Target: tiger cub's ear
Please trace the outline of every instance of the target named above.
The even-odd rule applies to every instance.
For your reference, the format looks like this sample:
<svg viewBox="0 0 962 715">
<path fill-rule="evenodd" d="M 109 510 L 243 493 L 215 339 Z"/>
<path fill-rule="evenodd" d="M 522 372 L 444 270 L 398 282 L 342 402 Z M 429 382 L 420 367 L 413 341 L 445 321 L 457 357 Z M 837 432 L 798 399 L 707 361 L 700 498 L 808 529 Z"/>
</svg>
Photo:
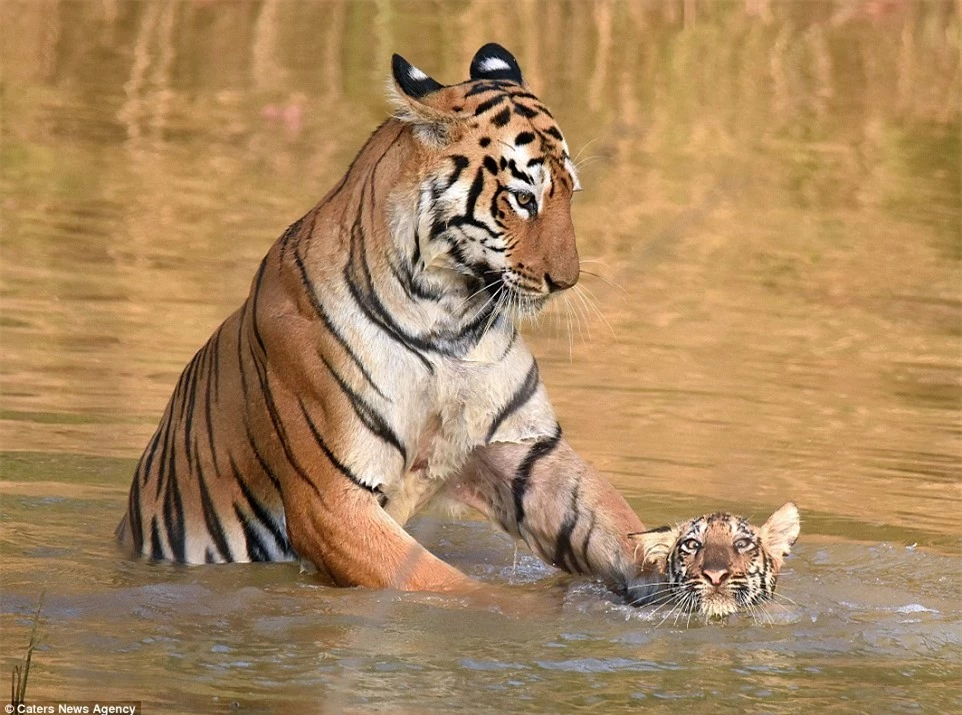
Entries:
<svg viewBox="0 0 962 715">
<path fill-rule="evenodd" d="M 443 145 L 447 138 L 450 126 L 458 121 L 458 117 L 442 107 L 435 93 L 446 88 L 399 55 L 394 54 L 392 58 L 392 67 L 393 83 L 389 89 L 392 102 L 395 106 L 395 117 L 418 128 L 416 133 L 425 143 L 437 146 Z"/>
<path fill-rule="evenodd" d="M 518 62 L 510 52 L 497 43 L 488 43 L 479 49 L 472 60 L 470 68 L 470 80 L 508 80 L 520 84 L 524 83 Z"/>
<path fill-rule="evenodd" d="M 774 512 L 760 529 L 759 533 L 762 544 L 766 550 L 773 558 L 776 568 L 780 568 L 798 537 L 800 530 L 799 512 L 794 503 L 788 502 Z"/>
<path fill-rule="evenodd" d="M 630 533 L 626 536 L 635 544 L 635 561 L 637 565 L 643 568 L 647 566 L 657 566 L 660 570 L 664 570 L 667 558 L 678 536 L 677 529 L 669 526 L 664 526 L 642 532 Z"/>
</svg>

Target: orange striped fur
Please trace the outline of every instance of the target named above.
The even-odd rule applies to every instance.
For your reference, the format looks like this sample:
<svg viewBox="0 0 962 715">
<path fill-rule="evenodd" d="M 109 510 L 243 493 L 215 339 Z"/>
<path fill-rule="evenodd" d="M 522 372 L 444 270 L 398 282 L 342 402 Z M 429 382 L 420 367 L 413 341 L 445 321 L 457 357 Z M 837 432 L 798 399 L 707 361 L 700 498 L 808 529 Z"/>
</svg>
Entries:
<svg viewBox="0 0 962 715">
<path fill-rule="evenodd" d="M 160 424 L 137 467 L 119 537 L 135 552 L 156 559 L 191 563 L 306 559 L 337 584 L 439 590 L 470 587 L 468 578 L 424 549 L 402 528 L 406 521 L 432 501 L 444 499 L 475 508 L 559 568 L 596 577 L 623 589 L 636 572 L 629 534 L 644 528 L 620 495 L 580 459 L 563 438 L 535 361 L 514 326 L 518 317 L 538 312 L 550 295 L 574 285 L 580 269 L 569 203 L 579 185 L 567 145 L 549 110 L 525 87 L 515 58 L 493 43 L 478 50 L 468 82 L 444 87 L 396 55 L 393 64 L 395 114 L 374 132 L 338 184 L 275 242 L 257 270 L 247 301 L 216 330 L 183 371 Z"/>
</svg>

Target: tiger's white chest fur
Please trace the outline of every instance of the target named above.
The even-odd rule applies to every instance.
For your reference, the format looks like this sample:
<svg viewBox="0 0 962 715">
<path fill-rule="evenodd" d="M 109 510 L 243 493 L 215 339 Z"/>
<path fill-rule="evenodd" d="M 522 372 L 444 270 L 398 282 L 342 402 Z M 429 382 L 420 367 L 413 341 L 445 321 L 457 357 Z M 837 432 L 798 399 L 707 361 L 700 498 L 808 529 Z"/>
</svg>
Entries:
<svg viewBox="0 0 962 715">
<path fill-rule="evenodd" d="M 520 442 L 551 436 L 556 428 L 556 418 L 531 356 L 521 339 L 507 330 L 501 334 L 490 336 L 464 359 L 439 359 L 435 364 L 435 374 L 428 379 L 419 381 L 407 397 L 411 416 L 418 416 L 413 427 L 418 433 L 409 440 L 412 448 L 406 468 L 402 473 L 390 475 L 379 487 L 387 498 L 386 510 L 401 525 L 428 503 L 446 480 L 457 473 L 473 449 L 492 442 Z"/>
</svg>

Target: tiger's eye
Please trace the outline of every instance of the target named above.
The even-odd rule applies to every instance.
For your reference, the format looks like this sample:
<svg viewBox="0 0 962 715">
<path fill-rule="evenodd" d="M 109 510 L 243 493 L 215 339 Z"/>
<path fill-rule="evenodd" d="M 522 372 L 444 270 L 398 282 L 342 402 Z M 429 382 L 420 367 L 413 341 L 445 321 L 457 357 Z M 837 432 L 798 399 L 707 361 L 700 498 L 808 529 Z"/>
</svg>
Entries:
<svg viewBox="0 0 962 715">
<path fill-rule="evenodd" d="M 734 542 L 734 546 L 737 550 L 742 551 L 750 549 L 754 546 L 753 542 L 747 538 L 740 538 Z"/>
<path fill-rule="evenodd" d="M 692 552 L 697 551 L 701 547 L 701 543 L 697 539 L 693 538 L 690 538 L 685 540 L 682 544 L 682 548 L 687 551 Z"/>
<path fill-rule="evenodd" d="M 519 206 L 526 207 L 531 204 L 534 200 L 534 196 L 530 192 L 524 191 L 520 191 L 515 194 L 516 200 Z"/>
</svg>

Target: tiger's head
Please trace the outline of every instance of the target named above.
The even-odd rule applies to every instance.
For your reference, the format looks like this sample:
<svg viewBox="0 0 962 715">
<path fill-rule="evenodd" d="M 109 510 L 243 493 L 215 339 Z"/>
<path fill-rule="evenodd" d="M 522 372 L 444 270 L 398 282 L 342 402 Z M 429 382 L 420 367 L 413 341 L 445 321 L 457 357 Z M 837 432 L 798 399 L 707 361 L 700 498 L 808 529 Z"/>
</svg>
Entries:
<svg viewBox="0 0 962 715">
<path fill-rule="evenodd" d="M 760 527 L 753 526 L 743 517 L 722 513 L 704 515 L 672 527 L 664 527 L 629 535 L 636 544 L 642 566 L 652 568 L 663 577 L 657 586 L 649 590 L 639 604 L 670 604 L 671 612 L 697 613 L 709 618 L 724 617 L 743 609 L 751 610 L 757 605 L 773 599 L 778 573 L 799 534 L 799 514 L 795 505 L 790 502 L 781 507 Z"/>
<path fill-rule="evenodd" d="M 573 286 L 578 280 L 580 268 L 570 207 L 573 192 L 581 189 L 566 141 L 548 109 L 526 88 L 516 59 L 501 46 L 491 43 L 481 48 L 472 59 L 469 81 L 449 86 L 442 85 L 397 55 L 393 57 L 393 97 L 396 107 L 395 118 L 411 126 L 420 152 L 415 198 L 413 269 L 438 282 L 512 316 L 532 315 L 542 308 L 550 294 Z"/>
</svg>

